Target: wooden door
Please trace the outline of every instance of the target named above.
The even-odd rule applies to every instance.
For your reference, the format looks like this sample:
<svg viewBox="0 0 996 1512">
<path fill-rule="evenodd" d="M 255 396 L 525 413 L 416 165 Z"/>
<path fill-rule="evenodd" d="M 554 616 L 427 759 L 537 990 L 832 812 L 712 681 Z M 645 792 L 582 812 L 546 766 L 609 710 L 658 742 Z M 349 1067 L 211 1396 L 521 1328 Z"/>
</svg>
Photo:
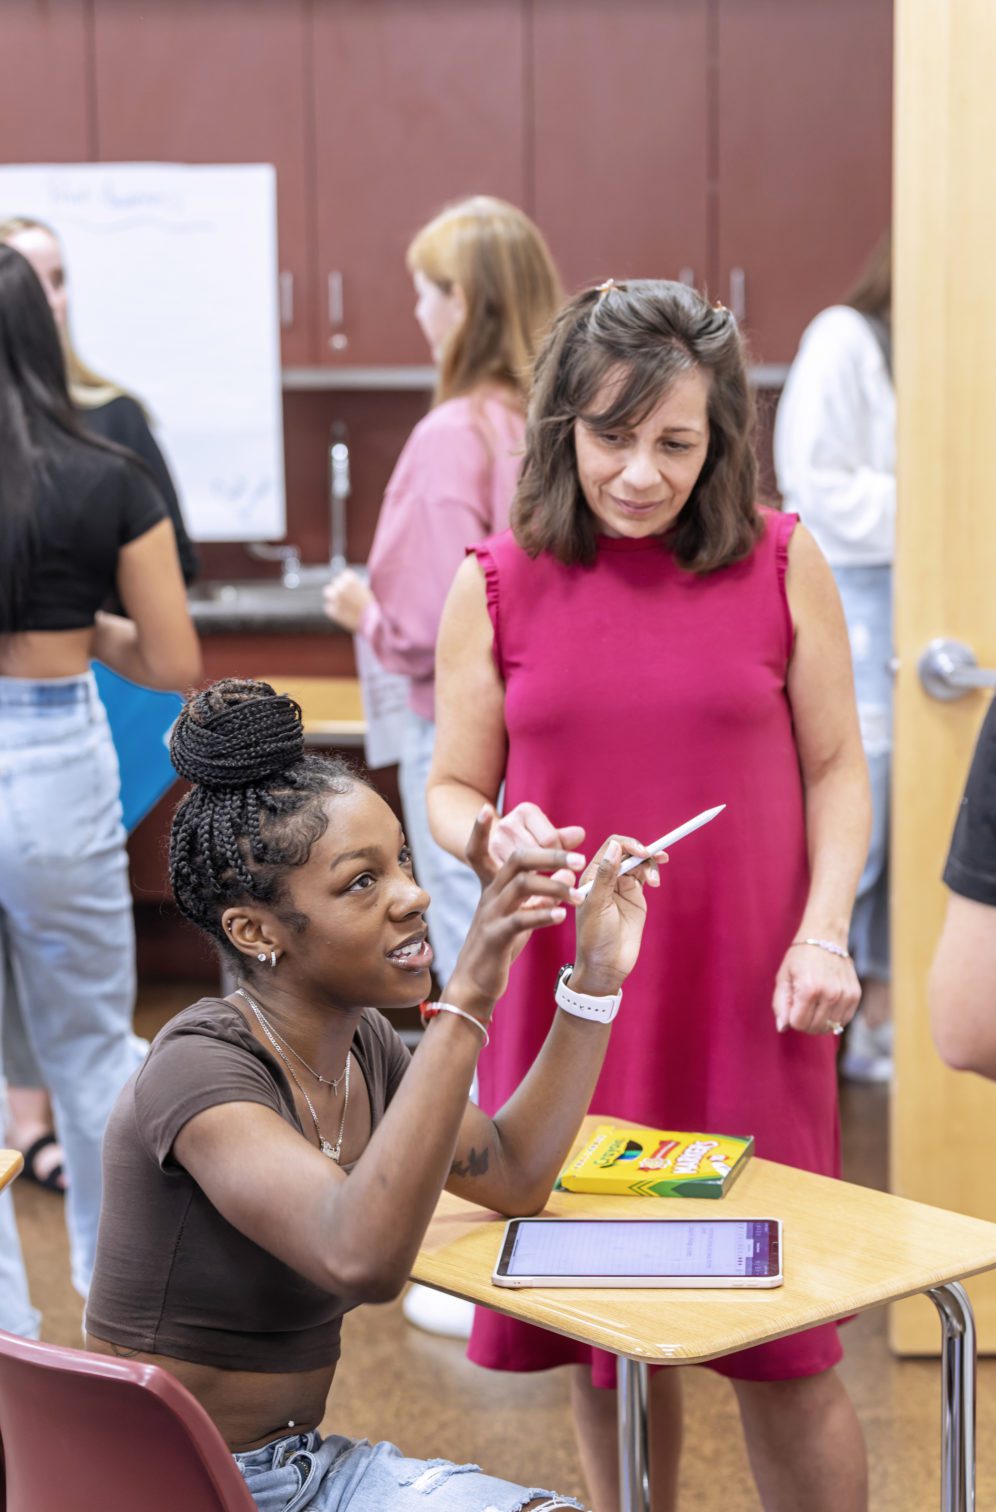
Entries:
<svg viewBox="0 0 996 1512">
<path fill-rule="evenodd" d="M 315 308 L 309 167 L 310 129 L 306 83 L 307 0 L 174 0 L 143 6 L 131 0 L 94 0 L 97 156 L 104 161 L 176 161 L 196 163 L 271 162 L 277 170 L 278 251 L 281 280 L 282 353 L 285 364 L 308 364 L 314 360 Z"/>
<path fill-rule="evenodd" d="M 88 70 L 89 38 L 84 0 L 62 0 L 59 5 L 39 4 L 37 0 L 5 0 L 0 15 L 0 161 L 11 163 L 78 162 L 93 156 L 91 77 Z M 0 205 L 0 219 L 19 212 L 17 205 Z"/>
<path fill-rule="evenodd" d="M 948 704 L 934 701 L 921 689 L 916 663 L 927 642 L 939 635 L 966 641 L 984 666 L 996 667 L 996 529 L 994 525 L 996 374 L 990 355 L 996 340 L 996 281 L 992 275 L 996 225 L 991 146 L 996 138 L 996 9 L 991 0 L 898 0 L 896 41 L 895 320 L 898 407 L 898 550 L 896 576 L 897 714 L 895 745 L 893 888 L 896 1066 L 891 1135 L 892 1189 L 903 1196 L 991 1219 L 996 1213 L 992 1153 L 996 1114 L 996 1086 L 943 1068 L 927 1029 L 926 981 L 946 902 L 940 875 L 984 703 L 981 693 Z M 935 1350 L 938 1330 L 931 1305 L 921 1298 L 894 1310 L 892 1341 L 901 1354 Z M 968 1285 L 977 1311 L 981 1348 L 996 1352 L 996 1277 L 991 1274 Z"/>
<path fill-rule="evenodd" d="M 320 361 L 338 366 L 426 364 L 431 360 L 413 316 L 414 295 L 403 257 L 412 235 L 447 202 L 476 192 L 497 195 L 526 209 L 523 0 L 340 0 L 323 2 L 315 6 L 312 55 L 315 119 L 320 330 Z"/>
<path fill-rule="evenodd" d="M 756 362 L 783 364 L 792 360 L 804 325 L 822 308 L 841 299 L 890 219 L 892 0 L 718 0 L 717 75 L 718 294 L 745 322 Z"/>
<path fill-rule="evenodd" d="M 573 290 L 612 277 L 681 278 L 704 288 L 711 279 L 706 257 L 710 198 L 709 149 L 709 6 L 680 0 L 620 0 L 608 7 L 603 0 L 534 0 L 532 24 L 531 107 L 533 138 L 533 211 L 549 242 L 567 288 Z"/>
</svg>

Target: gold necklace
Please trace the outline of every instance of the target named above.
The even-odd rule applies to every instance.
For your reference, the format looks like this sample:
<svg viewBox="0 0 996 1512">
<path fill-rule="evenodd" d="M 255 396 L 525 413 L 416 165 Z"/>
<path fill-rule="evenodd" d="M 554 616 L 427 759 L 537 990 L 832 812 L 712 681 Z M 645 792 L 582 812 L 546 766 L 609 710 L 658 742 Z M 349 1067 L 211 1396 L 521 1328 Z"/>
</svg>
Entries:
<svg viewBox="0 0 996 1512">
<path fill-rule="evenodd" d="M 259 1006 L 245 989 L 240 986 L 234 990 L 245 999 L 254 1013 L 264 1033 L 305 1100 L 315 1128 L 319 1148 L 322 1154 L 339 1164 L 349 1095 L 351 1057 L 348 1051 L 345 1067 L 338 1080 L 345 1078 L 344 1099 L 337 1140 L 334 1147 L 323 1137 L 316 1111 L 307 1092 L 294 1071 L 277 1038 L 276 1031 L 272 1029 Z M 288 1042 L 288 1049 L 295 1053 Z"/>
</svg>

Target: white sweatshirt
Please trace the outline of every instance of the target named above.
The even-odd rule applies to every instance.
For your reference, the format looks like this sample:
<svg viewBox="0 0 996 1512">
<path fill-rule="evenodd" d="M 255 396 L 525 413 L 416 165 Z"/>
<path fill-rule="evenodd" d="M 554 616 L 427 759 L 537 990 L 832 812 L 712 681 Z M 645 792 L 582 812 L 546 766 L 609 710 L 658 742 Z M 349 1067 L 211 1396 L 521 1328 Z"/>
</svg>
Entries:
<svg viewBox="0 0 996 1512">
<path fill-rule="evenodd" d="M 895 394 L 883 353 L 864 316 L 849 307 L 835 306 L 822 311 L 805 330 L 779 402 L 774 433 L 775 468 L 786 509 L 797 512 L 812 533 L 832 566 L 883 565 L 893 562 L 896 495 L 895 472 Z"/>
</svg>

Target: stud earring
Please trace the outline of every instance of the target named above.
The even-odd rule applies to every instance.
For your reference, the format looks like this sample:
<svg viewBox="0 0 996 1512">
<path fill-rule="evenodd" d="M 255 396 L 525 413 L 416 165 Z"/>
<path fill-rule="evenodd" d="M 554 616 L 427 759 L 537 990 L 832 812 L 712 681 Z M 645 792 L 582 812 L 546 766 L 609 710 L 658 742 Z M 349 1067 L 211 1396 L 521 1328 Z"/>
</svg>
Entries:
<svg viewBox="0 0 996 1512">
<path fill-rule="evenodd" d="M 257 960 L 261 963 L 265 963 L 267 956 L 265 952 L 260 952 L 257 956 Z"/>
</svg>

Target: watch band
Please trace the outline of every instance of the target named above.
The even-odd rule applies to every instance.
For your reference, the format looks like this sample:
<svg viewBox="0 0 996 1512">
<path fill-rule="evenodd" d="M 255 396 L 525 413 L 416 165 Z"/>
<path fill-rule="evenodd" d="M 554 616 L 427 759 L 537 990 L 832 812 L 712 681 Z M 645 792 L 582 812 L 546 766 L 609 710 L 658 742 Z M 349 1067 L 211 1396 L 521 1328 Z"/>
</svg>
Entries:
<svg viewBox="0 0 996 1512">
<path fill-rule="evenodd" d="M 601 1023 L 610 1023 L 615 1018 L 622 1000 L 621 988 L 615 995 L 601 996 L 586 995 L 572 991 L 568 983 L 574 965 L 569 963 L 560 969 L 555 992 L 555 1001 L 559 1007 L 573 1016 Z"/>
</svg>

